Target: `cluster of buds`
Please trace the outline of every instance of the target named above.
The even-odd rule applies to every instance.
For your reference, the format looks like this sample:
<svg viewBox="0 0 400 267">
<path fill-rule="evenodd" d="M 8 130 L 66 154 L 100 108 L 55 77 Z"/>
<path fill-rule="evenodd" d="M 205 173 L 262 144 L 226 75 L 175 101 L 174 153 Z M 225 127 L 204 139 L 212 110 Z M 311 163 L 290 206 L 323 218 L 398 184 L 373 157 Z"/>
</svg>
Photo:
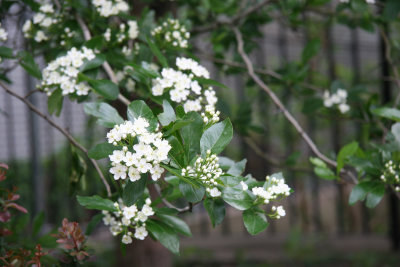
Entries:
<svg viewBox="0 0 400 267">
<path fill-rule="evenodd" d="M 151 34 L 159 43 L 181 48 L 188 48 L 188 40 L 190 37 L 190 33 L 187 31 L 185 26 L 180 24 L 179 20 L 171 19 L 166 20 L 161 26 L 159 26 L 152 30 Z"/>
<path fill-rule="evenodd" d="M 211 154 L 211 150 L 208 150 L 205 158 L 199 157 L 195 160 L 194 166 L 189 166 L 183 169 L 181 173 L 183 176 L 198 180 L 204 185 L 207 191 L 211 197 L 221 197 L 221 192 L 218 188 L 219 183 L 219 179 L 223 172 L 218 163 L 219 159 L 215 154 Z"/>
<path fill-rule="evenodd" d="M 214 106 L 210 105 L 207 105 L 205 108 L 205 112 L 202 112 L 201 115 L 205 124 L 207 125 L 211 125 L 217 123 L 219 120 L 220 111 L 217 111 Z"/>
<path fill-rule="evenodd" d="M 132 243 L 132 237 L 133 237 L 139 240 L 143 240 L 147 237 L 148 233 L 146 229 L 146 222 L 149 216 L 154 215 L 154 211 L 151 205 L 151 198 L 146 198 L 145 203 L 140 210 L 135 204 L 129 207 L 124 205 L 120 199 L 119 202 L 115 202 L 114 205 L 118 211 L 113 212 L 103 211 L 103 220 L 104 224 L 110 227 L 110 231 L 113 236 L 116 236 L 123 233 L 122 240 L 123 244 L 128 244 Z"/>
<path fill-rule="evenodd" d="M 272 205 L 271 211 L 272 209 L 272 213 L 268 214 L 270 216 L 268 217 L 279 219 L 282 217 L 284 217 L 286 215 L 286 211 L 284 210 L 283 206 L 277 206 L 279 207 L 273 206 Z"/>
<path fill-rule="evenodd" d="M 398 184 L 395 187 L 395 191 L 400 192 L 400 186 L 398 186 L 399 183 L 400 185 L 400 179 L 399 175 L 400 171 L 400 166 L 398 163 L 397 165 L 391 160 L 389 160 L 389 161 L 385 163 L 383 172 L 380 177 L 380 178 L 384 183 L 393 184 Z"/>
</svg>

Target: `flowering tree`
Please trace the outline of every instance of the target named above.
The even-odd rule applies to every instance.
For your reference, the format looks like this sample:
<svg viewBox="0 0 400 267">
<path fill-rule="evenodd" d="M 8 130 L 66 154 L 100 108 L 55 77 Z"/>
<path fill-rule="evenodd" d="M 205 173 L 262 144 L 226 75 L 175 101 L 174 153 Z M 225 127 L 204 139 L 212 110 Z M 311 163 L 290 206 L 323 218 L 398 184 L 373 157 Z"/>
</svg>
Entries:
<svg viewBox="0 0 400 267">
<path fill-rule="evenodd" d="M 380 145 L 373 145 L 374 140 L 363 148 L 356 141 L 344 146 L 334 160 L 324 155 L 261 75 L 262 71 L 255 69 L 248 53 L 255 47 L 251 39 L 259 33 L 254 27 L 246 36 L 241 35 L 251 27 L 267 21 L 261 15 L 279 13 L 288 21 L 289 25 L 302 26 L 299 18 L 304 11 L 323 12 L 318 8 L 332 1 L 267 1 L 177 1 L 176 6 L 183 14 L 181 21 L 169 15 L 155 18 L 155 13 L 150 8 L 135 12 L 135 7 L 122 0 L 39 1 L 7 2 L 0 10 L 5 14 L 12 13 L 13 9 L 30 10 L 28 19 L 23 22 L 22 29 L 27 49 L 18 49 L 5 45 L 0 47 L 1 58 L 15 62 L 38 80 L 37 91 L 48 94 L 48 113 L 60 115 L 64 97 L 82 104 L 86 113 L 98 119 L 97 123 L 108 130 L 103 142 L 90 149 L 85 148 L 64 129 L 40 111 L 24 97 L 17 94 L 8 87 L 7 69 L 0 77 L 0 86 L 8 93 L 18 98 L 66 136 L 71 143 L 89 157 L 104 185 L 104 191 L 92 196 L 77 196 L 78 202 L 88 209 L 100 210 L 105 226 L 126 245 L 135 239 L 142 240 L 150 236 L 175 253 L 179 252 L 178 234 L 191 235 L 189 227 L 178 215 L 192 210 L 193 205 L 203 203 L 214 227 L 224 220 L 225 203 L 243 212 L 244 225 L 250 234 L 259 234 L 268 226 L 267 218 L 278 219 L 286 214 L 279 202 L 291 193 L 281 173 L 269 174 L 261 181 L 244 172 L 246 160 L 235 162 L 227 157 L 219 156 L 232 139 L 233 127 L 230 120 L 217 110 L 218 97 L 215 89 L 228 87 L 212 79 L 209 72 L 192 53 L 191 33 L 211 32 L 214 60 L 220 67 L 230 66 L 248 74 L 248 79 L 266 92 L 316 156 L 310 159 L 317 175 L 323 179 L 338 180 L 355 184 L 349 203 L 365 199 L 368 207 L 376 206 L 385 193 L 385 187 L 399 192 L 398 146 L 399 142 L 398 123 L 393 124 L 390 131 L 384 125 L 380 137 L 385 141 Z M 370 104 L 365 97 L 346 91 L 340 83 L 333 83 L 330 89 L 314 90 L 311 98 L 314 110 L 343 114 L 348 119 L 357 119 L 365 112 L 368 120 L 387 121 L 399 121 L 398 98 L 392 107 L 379 107 L 378 103 Z M 329 15 L 347 25 L 379 29 L 385 38 L 390 60 L 390 43 L 382 26 L 396 20 L 400 8 L 395 0 L 377 5 L 384 12 L 374 13 L 374 6 L 362 0 L 350 0 L 335 4 L 336 10 L 329 10 Z M 305 83 L 309 61 L 318 53 L 319 41 L 311 40 L 303 51 L 301 62 L 294 62 L 283 74 L 267 72 L 276 82 L 295 87 L 300 91 L 316 87 Z M 96 161 L 109 158 L 106 176 Z M 44 57 L 47 66 L 41 70 L 35 62 L 36 57 Z M 225 57 L 229 48 L 234 48 L 234 62 Z M 187 206 L 179 206 L 174 202 L 179 198 L 185 198 Z M 0 40 L 7 41 L 7 32 L 0 28 Z M 117 112 L 116 105 L 125 105 L 124 113 Z M 369 103 L 359 107 L 353 104 L 357 100 Z M 397 67 L 393 65 L 393 73 L 398 81 Z M 73 227 L 66 221 L 63 228 Z"/>
</svg>

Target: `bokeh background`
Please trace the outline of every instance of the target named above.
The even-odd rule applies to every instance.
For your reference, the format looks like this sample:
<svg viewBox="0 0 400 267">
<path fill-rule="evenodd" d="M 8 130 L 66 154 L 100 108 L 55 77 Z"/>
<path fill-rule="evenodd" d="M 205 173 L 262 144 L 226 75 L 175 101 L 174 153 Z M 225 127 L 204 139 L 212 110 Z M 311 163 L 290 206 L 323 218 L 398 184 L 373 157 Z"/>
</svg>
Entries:
<svg viewBox="0 0 400 267">
<path fill-rule="evenodd" d="M 261 180 L 268 174 L 282 170 L 294 192 L 284 204 L 287 214 L 283 219 L 271 221 L 267 231 L 252 237 L 245 230 L 240 212 L 228 207 L 225 221 L 213 230 L 207 214 L 201 205 L 195 206 L 192 213 L 182 216 L 192 229 L 193 237 L 181 239 L 181 256 L 173 256 L 157 244 L 149 240 L 143 243 L 136 242 L 125 252 L 121 251 L 117 242 L 109 233 L 106 227 L 100 224 L 89 239 L 88 245 L 94 249 L 95 261 L 94 266 L 328 266 L 399 266 L 400 228 L 398 200 L 388 195 L 375 209 L 368 209 L 361 202 L 349 207 L 348 198 L 352 186 L 319 179 L 314 174 L 308 159 L 312 155 L 309 149 L 264 92 L 251 83 L 247 83 L 237 68 L 220 63 L 210 52 L 209 33 L 195 35 L 192 41 L 195 53 L 212 74 L 212 78 L 228 85 L 232 90 L 218 88 L 219 108 L 225 115 L 232 118 L 236 136 L 226 151 L 227 155 L 236 160 L 247 158 L 246 172 Z M 387 86 L 388 69 L 380 34 L 359 29 L 353 29 L 323 20 L 323 13 L 303 14 L 308 27 L 299 29 L 289 28 L 283 19 L 267 18 L 265 24 L 259 25 L 262 35 L 255 40 L 257 48 L 252 54 L 252 59 L 270 86 L 276 92 L 322 150 L 333 158 L 341 146 L 357 138 L 362 141 L 364 124 L 347 121 L 314 111 L 312 103 L 299 98 L 289 85 L 282 84 L 279 80 L 280 70 L 290 70 L 291 62 L 300 60 L 302 51 L 310 35 L 318 37 L 321 43 L 321 50 L 308 66 L 326 75 L 307 76 L 309 84 L 332 84 L 335 80 L 354 90 L 367 90 L 381 96 Z M 30 219 L 43 210 L 45 215 L 44 232 L 58 227 L 64 217 L 77 221 L 84 227 L 95 213 L 85 210 L 78 205 L 75 195 L 82 192 L 89 195 L 102 187 L 90 163 L 79 180 L 80 160 L 65 138 L 42 119 L 30 111 L 23 103 L 0 90 L 0 162 L 9 163 L 8 183 L 18 186 L 22 198 L 19 203 L 28 208 Z M 97 126 L 93 120 L 84 114 L 82 105 L 65 100 L 62 114 L 53 118 L 89 148 L 105 139 L 105 130 Z M 9 66 L 13 89 L 24 96 L 34 89 L 36 81 L 28 77 L 22 69 Z M 3 25 L 16 42 L 22 46 L 21 26 L 30 13 L 26 11 L 17 16 L 4 17 Z M 150 4 L 157 10 L 156 16 L 161 16 L 169 12 L 179 17 L 181 12 L 172 2 L 154 1 Z M 47 98 L 44 94 L 33 94 L 28 98 L 46 114 Z M 138 8 L 138 13 L 146 3 L 133 2 Z M 226 58 L 233 54 L 233 49 L 226 51 Z M 104 170 L 108 164 L 103 161 Z"/>
</svg>

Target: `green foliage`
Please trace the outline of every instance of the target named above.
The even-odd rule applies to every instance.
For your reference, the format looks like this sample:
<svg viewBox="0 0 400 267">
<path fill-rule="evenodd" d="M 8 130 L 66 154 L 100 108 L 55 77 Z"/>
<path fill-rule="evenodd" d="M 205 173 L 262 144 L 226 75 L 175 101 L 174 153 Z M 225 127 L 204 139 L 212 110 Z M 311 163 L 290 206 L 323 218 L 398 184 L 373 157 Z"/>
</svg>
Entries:
<svg viewBox="0 0 400 267">
<path fill-rule="evenodd" d="M 144 101 L 140 100 L 135 100 L 130 103 L 128 107 L 127 114 L 129 120 L 133 122 L 140 117 L 144 118 L 149 122 L 150 126 L 149 125 L 149 130 L 152 131 L 157 127 L 157 120 L 152 111 L 146 104 Z"/>
<path fill-rule="evenodd" d="M 243 221 L 246 228 L 248 232 L 252 235 L 256 235 L 263 231 L 267 228 L 268 224 L 268 223 L 267 219 L 263 210 L 258 208 L 254 208 L 243 211 Z"/>
<path fill-rule="evenodd" d="M 88 156 L 93 159 L 97 160 L 105 158 L 109 158 L 107 157 L 113 153 L 113 152 L 117 147 L 109 143 L 100 143 L 95 146 L 88 151 Z"/>
<path fill-rule="evenodd" d="M 218 154 L 222 152 L 225 147 L 229 144 L 232 138 L 233 134 L 233 130 L 232 125 L 229 119 L 227 119 L 222 122 L 215 124 L 206 130 L 201 137 L 200 142 L 200 146 L 201 154 L 204 155 L 206 154 L 207 150 L 211 150 L 211 153 Z"/>
<path fill-rule="evenodd" d="M 108 199 L 101 198 L 100 196 L 96 195 L 92 196 L 77 196 L 77 201 L 78 199 L 79 204 L 89 209 L 104 210 L 113 212 L 118 210 L 116 208 L 114 205 L 114 202 Z"/>
<path fill-rule="evenodd" d="M 159 241 L 168 249 L 173 253 L 175 254 L 179 254 L 179 240 L 177 235 L 173 228 L 171 227 L 167 224 L 161 221 L 150 219 L 146 222 L 146 226 L 149 231 L 155 239 Z"/>
<path fill-rule="evenodd" d="M 118 113 L 113 107 L 106 103 L 85 103 L 84 105 L 84 109 L 85 113 L 93 116 L 97 118 L 98 118 L 98 124 L 107 127 L 111 128 L 115 125 L 123 123 L 123 119 L 120 117 Z"/>
<path fill-rule="evenodd" d="M 215 227 L 220 224 L 223 220 L 225 216 L 225 206 L 224 202 L 220 199 L 206 198 L 203 203 L 206 210 L 210 218 L 213 227 Z"/>
<path fill-rule="evenodd" d="M 122 198 L 125 205 L 130 206 L 136 203 L 138 199 L 140 199 L 142 196 L 146 187 L 147 179 L 146 175 L 142 174 L 140 179 L 138 181 L 134 182 L 127 182 L 122 194 Z"/>
<path fill-rule="evenodd" d="M 312 158 L 311 156 L 310 160 L 311 162 L 314 166 L 314 170 L 315 174 L 319 176 L 320 178 L 328 180 L 332 180 L 336 179 L 336 176 L 332 170 L 328 168 L 325 162 L 318 158 Z"/>
</svg>

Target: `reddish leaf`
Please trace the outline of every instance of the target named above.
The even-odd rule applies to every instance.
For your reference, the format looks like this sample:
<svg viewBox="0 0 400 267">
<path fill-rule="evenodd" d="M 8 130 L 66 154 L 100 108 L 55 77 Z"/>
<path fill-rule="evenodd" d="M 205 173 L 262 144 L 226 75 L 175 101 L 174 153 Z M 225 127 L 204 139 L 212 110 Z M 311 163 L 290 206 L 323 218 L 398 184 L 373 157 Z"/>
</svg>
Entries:
<svg viewBox="0 0 400 267">
<path fill-rule="evenodd" d="M 6 203 L 6 208 L 10 207 L 13 208 L 14 208 L 24 213 L 28 213 L 28 211 L 23 207 L 15 203 L 8 203 L 7 205 Z"/>
<path fill-rule="evenodd" d="M 5 212 L 0 212 L 0 222 L 4 222 L 4 223 L 10 220 L 11 216 L 11 214 L 7 211 L 3 211 Z"/>
</svg>

